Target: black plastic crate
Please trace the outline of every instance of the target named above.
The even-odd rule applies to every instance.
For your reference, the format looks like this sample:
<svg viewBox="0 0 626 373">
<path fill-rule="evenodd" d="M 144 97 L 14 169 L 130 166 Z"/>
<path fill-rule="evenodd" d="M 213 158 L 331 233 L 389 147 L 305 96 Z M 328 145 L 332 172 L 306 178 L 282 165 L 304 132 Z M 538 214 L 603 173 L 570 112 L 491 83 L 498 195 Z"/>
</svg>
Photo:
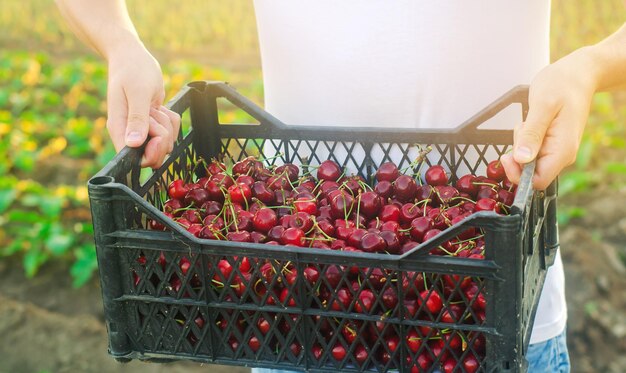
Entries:
<svg viewBox="0 0 626 373">
<path fill-rule="evenodd" d="M 516 87 L 457 128 L 450 130 L 424 130 L 287 126 L 221 82 L 194 82 L 185 87 L 168 105 L 173 110 L 191 119 L 192 130 L 184 137 L 181 130 L 176 147 L 165 163 L 143 182 L 139 165 L 143 149 L 124 149 L 88 183 L 109 342 L 109 353 L 119 361 L 134 359 L 157 361 L 185 359 L 208 363 L 253 366 L 305 371 L 420 371 L 414 364 L 420 356 L 435 369 L 440 369 L 443 354 L 460 360 L 471 354 L 478 358 L 479 371 L 518 372 L 526 370 L 525 353 L 547 267 L 552 264 L 558 243 L 556 219 L 556 182 L 545 191 L 533 192 L 530 181 L 535 163 L 526 166 L 509 216 L 482 211 L 445 230 L 441 235 L 402 255 L 359 253 L 198 239 L 161 213 L 163 188 L 176 178 L 202 177 L 202 167 L 192 167 L 200 158 L 209 159 L 222 153 L 239 160 L 259 149 L 269 155 L 282 154 L 269 162 L 317 165 L 327 156 L 371 181 L 377 166 L 400 153 L 400 159 L 393 159 L 402 169 L 417 155 L 416 143 L 434 148 L 426 163 L 443 165 L 453 176 L 484 171 L 487 163 L 507 151 L 512 145 L 512 131 L 478 129 L 479 125 L 513 103 L 520 105 L 523 117 L 527 111 L 527 87 Z M 430 256 L 429 251 L 470 227 L 481 228 L 485 235 L 485 260 Z M 399 303 L 390 310 L 378 300 L 370 312 L 357 312 L 357 299 L 345 304 L 339 302 L 338 288 L 345 288 L 353 299 L 365 288 L 396 293 Z M 225 99 L 255 118 L 259 124 L 219 124 L 217 99 Z M 436 292 L 442 296 L 443 310 L 435 316 L 425 312 L 422 298 Z M 442 312 L 462 303 L 464 313 L 452 322 L 444 322 Z M 301 275 L 308 266 L 322 275 L 311 282 Z M 151 219 L 165 225 L 165 232 L 147 229 Z M 331 350 L 341 345 L 348 353 L 337 361 Z M 486 304 L 484 314 L 480 314 L 472 307 L 477 301 Z M 285 294 L 263 291 L 263 287 L 275 289 L 278 283 Z M 312 291 L 324 292 L 326 303 L 311 295 Z M 477 287 L 464 293 L 465 280 Z M 219 265 L 233 267 L 224 276 Z M 356 289 L 351 275 L 363 280 Z M 412 295 L 424 291 L 416 305 Z M 459 364 L 454 371 L 465 371 Z M 248 272 L 240 267 L 250 264 Z"/>
</svg>

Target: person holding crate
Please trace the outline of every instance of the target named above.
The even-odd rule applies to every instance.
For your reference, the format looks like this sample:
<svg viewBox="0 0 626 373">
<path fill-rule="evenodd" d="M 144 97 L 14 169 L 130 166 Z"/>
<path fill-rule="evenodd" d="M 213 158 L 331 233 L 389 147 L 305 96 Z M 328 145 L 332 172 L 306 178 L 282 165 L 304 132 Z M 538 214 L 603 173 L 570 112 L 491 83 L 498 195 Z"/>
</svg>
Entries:
<svg viewBox="0 0 626 373">
<path fill-rule="evenodd" d="M 508 176 L 514 182 L 519 181 L 523 165 L 537 159 L 533 184 L 536 189 L 545 189 L 563 168 L 573 163 L 587 119 L 592 96 L 596 91 L 610 89 L 626 83 L 626 28 L 622 28 L 600 43 L 577 50 L 549 65 L 549 0 L 532 0 L 521 2 L 485 1 L 480 3 L 455 1 L 420 2 L 412 0 L 384 1 L 378 0 L 333 2 L 329 1 L 255 0 L 263 69 L 266 109 L 286 123 L 353 126 L 389 126 L 412 128 L 448 128 L 457 125 L 513 86 L 530 82 L 529 111 L 525 122 L 503 116 L 491 125 L 501 129 L 515 123 L 513 152 L 500 157 Z M 180 125 L 180 117 L 162 105 L 164 95 L 162 75 L 159 64 L 142 43 L 132 23 L 123 0 L 57 0 L 59 8 L 78 36 L 108 61 L 109 74 L 107 127 L 116 149 L 141 146 L 148 137 L 142 167 L 158 167 L 171 150 Z M 567 372 L 570 368 L 565 338 L 566 310 L 562 262 L 559 255 L 550 269 L 540 300 L 527 356 L 530 372 Z"/>
</svg>

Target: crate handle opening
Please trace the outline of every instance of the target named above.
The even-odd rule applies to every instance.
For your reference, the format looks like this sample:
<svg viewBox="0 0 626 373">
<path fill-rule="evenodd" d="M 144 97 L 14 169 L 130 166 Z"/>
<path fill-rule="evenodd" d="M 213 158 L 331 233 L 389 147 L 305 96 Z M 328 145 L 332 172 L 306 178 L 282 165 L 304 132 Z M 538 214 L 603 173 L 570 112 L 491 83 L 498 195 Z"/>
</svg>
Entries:
<svg viewBox="0 0 626 373">
<path fill-rule="evenodd" d="M 115 179 L 111 176 L 97 176 L 89 180 L 89 184 L 96 186 L 100 186 L 112 183 L 116 182 L 115 181 Z"/>
</svg>

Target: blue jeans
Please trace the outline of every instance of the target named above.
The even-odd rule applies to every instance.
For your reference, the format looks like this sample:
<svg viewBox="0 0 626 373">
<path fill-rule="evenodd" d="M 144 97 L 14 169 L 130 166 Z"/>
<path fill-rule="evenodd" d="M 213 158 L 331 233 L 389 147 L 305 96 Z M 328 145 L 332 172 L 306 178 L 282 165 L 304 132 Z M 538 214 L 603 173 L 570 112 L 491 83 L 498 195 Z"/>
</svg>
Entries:
<svg viewBox="0 0 626 373">
<path fill-rule="evenodd" d="M 527 356 L 529 373 L 570 373 L 570 365 L 568 351 L 566 343 L 566 332 L 564 331 L 559 335 L 546 341 L 529 345 Z M 251 373 L 292 373 L 289 371 L 277 370 L 273 369 L 253 368 Z"/>
<path fill-rule="evenodd" d="M 528 372 L 537 373 L 569 373 L 571 368 L 569 359 L 568 350 L 566 343 L 566 332 L 565 330 L 559 335 L 546 341 L 534 344 L 530 344 L 527 352 Z"/>
</svg>

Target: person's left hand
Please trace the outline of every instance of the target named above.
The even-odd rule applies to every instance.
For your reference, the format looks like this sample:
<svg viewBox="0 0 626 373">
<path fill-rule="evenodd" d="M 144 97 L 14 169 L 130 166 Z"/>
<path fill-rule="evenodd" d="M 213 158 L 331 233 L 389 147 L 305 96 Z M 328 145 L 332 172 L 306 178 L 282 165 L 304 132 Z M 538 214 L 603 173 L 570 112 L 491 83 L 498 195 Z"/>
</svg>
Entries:
<svg viewBox="0 0 626 373">
<path fill-rule="evenodd" d="M 502 156 L 501 161 L 510 180 L 517 184 L 521 175 L 522 166 L 536 158 L 536 167 L 532 185 L 538 190 L 543 190 L 556 178 L 562 169 L 572 164 L 575 160 L 589 112 L 592 97 L 596 88 L 591 59 L 586 57 L 586 49 L 582 48 L 550 65 L 538 73 L 531 83 L 529 94 L 529 109 L 526 121 L 515 127 L 513 152 Z"/>
</svg>

